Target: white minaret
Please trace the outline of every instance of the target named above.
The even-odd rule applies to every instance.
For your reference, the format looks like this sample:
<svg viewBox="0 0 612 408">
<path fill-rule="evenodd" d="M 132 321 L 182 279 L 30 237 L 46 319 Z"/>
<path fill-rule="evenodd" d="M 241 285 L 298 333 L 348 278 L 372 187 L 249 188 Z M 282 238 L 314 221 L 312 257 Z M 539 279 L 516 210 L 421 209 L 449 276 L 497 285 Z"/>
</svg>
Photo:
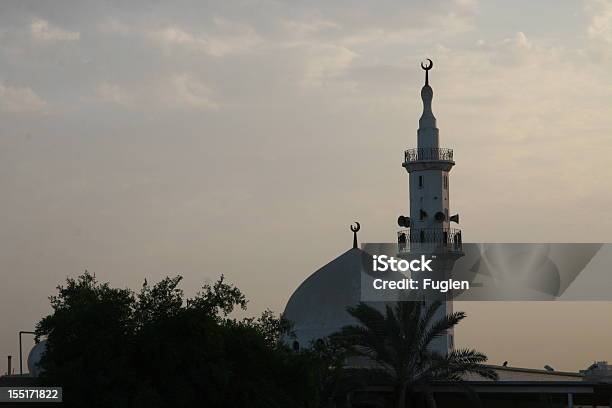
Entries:
<svg viewBox="0 0 612 408">
<path fill-rule="evenodd" d="M 429 84 L 428 72 L 433 66 L 433 62 L 428 59 L 428 65 L 422 63 L 421 67 L 425 70 L 425 84 L 420 92 L 423 103 L 423 112 L 419 122 L 419 128 L 417 132 L 417 148 L 405 150 L 403 166 L 409 174 L 409 198 L 410 217 L 400 216 L 397 224 L 408 229 L 399 231 L 398 238 L 400 253 L 423 254 L 435 255 L 438 265 L 448 273 L 456 260 L 463 255 L 462 250 L 461 230 L 449 228 L 451 221 L 459 223 L 458 215 L 450 216 L 449 182 L 449 173 L 454 165 L 452 149 L 441 148 L 439 142 L 439 131 L 436 125 L 436 119 L 432 111 L 433 90 Z M 446 352 L 454 347 L 453 333 L 449 333 L 446 338 L 442 338 L 434 347 L 441 352 Z M 452 301 L 448 300 L 441 309 L 439 314 L 452 312 Z"/>
</svg>

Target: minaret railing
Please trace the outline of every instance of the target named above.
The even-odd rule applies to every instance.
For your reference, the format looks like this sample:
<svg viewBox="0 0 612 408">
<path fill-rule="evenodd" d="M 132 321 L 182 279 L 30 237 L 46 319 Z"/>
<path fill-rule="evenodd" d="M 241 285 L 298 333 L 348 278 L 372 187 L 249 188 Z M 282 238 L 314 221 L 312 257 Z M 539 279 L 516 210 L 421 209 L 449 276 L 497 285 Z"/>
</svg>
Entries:
<svg viewBox="0 0 612 408">
<path fill-rule="evenodd" d="M 411 229 L 405 229 L 398 231 L 398 243 L 400 247 L 400 252 L 409 251 L 415 247 L 420 247 L 432 245 L 443 248 L 448 251 L 462 252 L 462 238 L 460 229 L 450 228 L 413 228 Z"/>
<path fill-rule="evenodd" d="M 413 148 L 405 151 L 405 162 L 407 163 L 411 162 L 426 161 L 453 161 L 453 150 L 446 148 Z"/>
</svg>

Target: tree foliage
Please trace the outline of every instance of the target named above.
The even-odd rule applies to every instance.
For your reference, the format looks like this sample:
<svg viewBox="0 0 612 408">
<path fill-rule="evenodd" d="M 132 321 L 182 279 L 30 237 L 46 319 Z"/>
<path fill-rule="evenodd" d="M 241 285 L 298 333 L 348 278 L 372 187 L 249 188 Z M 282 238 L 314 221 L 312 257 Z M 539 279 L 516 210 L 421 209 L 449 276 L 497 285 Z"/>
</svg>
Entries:
<svg viewBox="0 0 612 408">
<path fill-rule="evenodd" d="M 239 289 L 227 283 L 223 276 L 212 285 L 205 285 L 195 297 L 186 299 L 179 285 L 182 277 L 166 278 L 154 285 L 145 282 L 138 293 L 125 289 L 112 288 L 108 283 L 99 283 L 92 274 L 86 273 L 75 279 L 68 279 L 65 285 L 58 287 L 58 293 L 50 298 L 53 312 L 37 324 L 37 337 L 47 337 L 47 351 L 42 359 L 43 381 L 64 386 L 65 405 L 76 407 L 240 407 L 315 407 L 319 375 L 314 370 L 319 368 L 314 355 L 307 353 L 295 353 L 284 346 L 279 340 L 290 331 L 290 324 L 267 310 L 261 317 L 238 320 L 227 317 L 237 308 L 246 309 L 247 301 Z"/>
<path fill-rule="evenodd" d="M 260 317 L 239 319 L 230 317 L 233 311 L 246 308 L 247 300 L 240 290 L 221 277 L 211 285 L 206 285 L 192 298 L 186 298 L 180 287 L 181 277 L 168 277 L 153 285 L 145 281 L 139 291 L 114 288 L 86 272 L 75 279 L 69 278 L 50 299 L 53 312 L 41 320 L 36 327 L 37 338 L 47 338 L 47 352 L 42 356 L 43 382 L 64 387 L 64 405 L 68 407 L 188 407 L 201 406 L 213 408 L 236 407 L 327 407 L 346 407 L 352 390 L 383 381 L 394 386 L 398 408 L 410 399 L 405 397 L 418 389 L 423 393 L 431 383 L 440 380 L 459 382 L 465 373 L 477 373 L 490 379 L 496 375 L 483 364 L 487 357 L 473 350 L 454 350 L 448 355 L 437 355 L 429 346 L 466 316 L 461 312 L 435 319 L 439 304 L 426 305 L 421 302 L 400 302 L 394 307 L 387 306 L 385 314 L 363 303 L 347 309 L 361 324 L 347 327 L 328 338 L 318 340 L 309 347 L 296 352 L 285 346 L 283 341 L 291 338 L 291 323 L 267 310 Z M 375 362 L 374 369 L 347 369 L 347 360 L 356 356 Z"/>
<path fill-rule="evenodd" d="M 359 321 L 360 325 L 347 326 L 334 336 L 339 341 L 343 342 L 353 355 L 366 359 L 374 364 L 374 371 L 378 371 L 381 377 L 394 387 L 396 404 L 398 408 L 404 407 L 411 394 L 417 390 L 426 397 L 429 406 L 436 406 L 429 387 L 437 381 L 451 381 L 460 384 L 466 373 L 474 373 L 489 379 L 497 379 L 497 374 L 484 364 L 488 358 L 483 354 L 473 349 L 452 350 L 449 354 L 438 354 L 432 346 L 434 340 L 445 335 L 466 316 L 463 312 L 455 312 L 436 319 L 441 302 L 410 301 L 410 302 L 397 302 L 394 306 L 386 305 L 384 314 L 372 306 L 363 303 L 349 308 L 348 312 Z"/>
</svg>

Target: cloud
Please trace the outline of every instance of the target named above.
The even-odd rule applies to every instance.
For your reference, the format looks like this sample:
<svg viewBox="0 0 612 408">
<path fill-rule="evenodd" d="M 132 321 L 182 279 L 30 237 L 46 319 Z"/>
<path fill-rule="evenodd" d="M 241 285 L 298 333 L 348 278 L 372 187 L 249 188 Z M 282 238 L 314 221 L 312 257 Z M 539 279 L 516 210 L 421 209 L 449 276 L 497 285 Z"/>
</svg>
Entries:
<svg viewBox="0 0 612 408">
<path fill-rule="evenodd" d="M 170 78 L 168 82 L 168 91 L 164 92 L 166 103 L 179 107 L 188 107 L 203 110 L 216 110 L 219 106 L 213 99 L 212 94 L 212 90 L 203 82 L 191 75 L 187 74 L 180 74 Z"/>
<path fill-rule="evenodd" d="M 46 105 L 46 102 L 42 99 L 29 87 L 15 87 L 7 86 L 0 82 L 0 111 L 11 113 L 17 113 L 39 111 L 43 109 Z"/>
<path fill-rule="evenodd" d="M 98 30 L 103 33 L 108 34 L 128 35 L 144 37 L 151 41 L 154 45 L 168 52 L 176 50 L 185 50 L 193 52 L 206 54 L 215 57 L 219 57 L 248 52 L 264 42 L 263 38 L 251 26 L 234 22 L 218 17 L 213 19 L 213 21 L 209 31 L 196 31 L 180 24 L 167 25 L 160 27 L 153 27 L 149 24 L 143 25 L 131 25 L 116 20 L 112 20 L 98 24 Z"/>
<path fill-rule="evenodd" d="M 587 29 L 588 34 L 592 39 L 601 40 L 608 42 L 612 42 L 612 1 L 608 0 L 592 0 L 587 3 L 587 12 L 591 15 L 591 19 Z"/>
<path fill-rule="evenodd" d="M 346 47 L 331 45 L 324 45 L 320 46 L 310 46 L 309 55 L 306 59 L 304 69 L 304 77 L 301 85 L 314 86 L 319 86 L 328 80 L 343 74 L 352 64 L 354 60 L 358 57 L 357 53 Z"/>
<path fill-rule="evenodd" d="M 133 110 L 143 107 L 148 110 L 152 109 L 163 110 L 189 109 L 202 110 L 215 110 L 219 109 L 219 103 L 213 99 L 214 92 L 206 83 L 191 74 L 182 73 L 180 74 L 172 74 L 166 77 L 134 84 L 123 86 L 116 84 L 104 82 L 99 84 L 95 87 L 93 99 L 87 99 L 85 101 L 107 103 Z"/>
<path fill-rule="evenodd" d="M 30 26 L 30 31 L 33 38 L 37 40 L 46 41 L 76 41 L 80 39 L 80 33 L 66 30 L 60 27 L 52 25 L 47 21 L 42 19 L 35 19 Z"/>
<path fill-rule="evenodd" d="M 311 35 L 318 34 L 329 31 L 336 31 L 341 29 L 341 27 L 337 22 L 320 18 L 317 18 L 312 20 L 287 20 L 282 22 L 281 24 L 284 30 L 285 30 L 293 36 L 299 38 L 303 38 Z"/>
<path fill-rule="evenodd" d="M 147 36 L 157 44 L 167 50 L 173 47 L 179 47 L 198 52 L 203 52 L 214 57 L 221 57 L 234 54 L 248 52 L 264 41 L 251 26 L 232 22 L 219 18 L 215 18 L 213 22 L 213 33 L 195 33 L 179 26 L 171 26 L 160 29 L 147 32 Z"/>
<path fill-rule="evenodd" d="M 533 47 L 531 43 L 523 32 L 518 32 L 515 39 L 515 44 L 517 48 L 525 50 L 529 50 Z"/>
<path fill-rule="evenodd" d="M 454 2 L 459 8 L 464 9 L 473 10 L 477 8 L 478 4 L 478 0 L 454 0 Z"/>
<path fill-rule="evenodd" d="M 126 90 L 118 85 L 106 83 L 102 83 L 96 86 L 95 93 L 98 100 L 102 102 L 112 103 L 126 107 L 130 107 L 134 105 L 134 96 Z"/>
</svg>

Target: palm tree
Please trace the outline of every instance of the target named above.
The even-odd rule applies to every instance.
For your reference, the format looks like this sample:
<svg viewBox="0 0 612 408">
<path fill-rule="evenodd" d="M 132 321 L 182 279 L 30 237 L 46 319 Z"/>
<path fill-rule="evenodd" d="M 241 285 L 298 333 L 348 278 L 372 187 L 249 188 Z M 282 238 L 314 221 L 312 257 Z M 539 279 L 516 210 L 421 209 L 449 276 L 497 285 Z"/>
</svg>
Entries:
<svg viewBox="0 0 612 408">
<path fill-rule="evenodd" d="M 428 407 L 435 408 L 435 401 L 428 387 L 434 381 L 453 381 L 460 385 L 465 373 L 475 373 L 489 379 L 497 379 L 497 374 L 491 369 L 483 364 L 487 359 L 486 355 L 471 349 L 456 349 L 443 356 L 430 348 L 433 340 L 444 335 L 467 316 L 462 312 L 454 312 L 434 321 L 435 314 L 441 306 L 441 302 L 410 301 L 412 302 L 397 302 L 394 307 L 387 305 L 385 314 L 363 302 L 346 310 L 359 321 L 360 325 L 345 326 L 340 332 L 334 335 L 342 339 L 354 355 L 364 356 L 373 361 L 375 366 L 390 380 L 395 391 L 397 408 L 405 408 L 407 398 L 416 388 L 424 392 Z"/>
</svg>

